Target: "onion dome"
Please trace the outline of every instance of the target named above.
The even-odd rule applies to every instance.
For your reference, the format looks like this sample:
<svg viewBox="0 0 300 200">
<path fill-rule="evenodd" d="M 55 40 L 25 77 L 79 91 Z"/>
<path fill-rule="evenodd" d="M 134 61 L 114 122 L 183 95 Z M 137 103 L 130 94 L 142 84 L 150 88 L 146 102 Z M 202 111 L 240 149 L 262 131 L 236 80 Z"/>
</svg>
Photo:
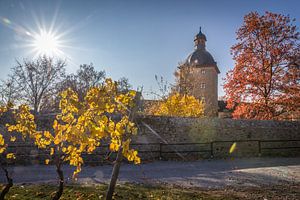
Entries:
<svg viewBox="0 0 300 200">
<path fill-rule="evenodd" d="M 218 73 L 220 73 L 216 63 L 214 59 L 210 53 L 206 50 L 206 46 L 205 44 L 207 40 L 205 35 L 202 32 L 200 26 L 200 30 L 199 32 L 195 37 L 194 39 L 195 47 L 194 51 L 189 55 L 184 63 L 184 65 L 199 67 L 206 66 L 211 66 L 215 67 Z"/>
</svg>

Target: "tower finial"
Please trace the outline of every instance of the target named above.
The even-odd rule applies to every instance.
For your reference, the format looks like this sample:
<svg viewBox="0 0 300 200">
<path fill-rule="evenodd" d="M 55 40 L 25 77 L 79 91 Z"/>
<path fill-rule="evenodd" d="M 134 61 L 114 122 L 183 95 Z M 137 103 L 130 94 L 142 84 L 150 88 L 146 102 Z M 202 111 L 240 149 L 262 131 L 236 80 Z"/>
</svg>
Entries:
<svg viewBox="0 0 300 200">
<path fill-rule="evenodd" d="M 199 33 L 201 33 L 201 25 L 200 28 Z"/>
</svg>

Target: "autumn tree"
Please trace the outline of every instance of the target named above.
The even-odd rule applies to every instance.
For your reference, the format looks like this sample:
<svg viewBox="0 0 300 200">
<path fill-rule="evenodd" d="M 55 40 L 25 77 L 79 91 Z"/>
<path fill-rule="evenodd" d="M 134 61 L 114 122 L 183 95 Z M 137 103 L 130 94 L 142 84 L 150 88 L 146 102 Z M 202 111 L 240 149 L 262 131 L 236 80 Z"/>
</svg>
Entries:
<svg viewBox="0 0 300 200">
<path fill-rule="evenodd" d="M 13 185 L 13 180 L 7 168 L 7 166 L 8 162 L 12 159 L 15 159 L 15 155 L 14 153 L 9 151 L 8 148 L 11 143 L 15 142 L 16 138 L 14 135 L 14 134 L 9 135 L 9 140 L 7 140 L 5 139 L 3 134 L 1 132 L 0 134 L 0 167 L 3 171 L 5 175 L 7 182 L 7 183 L 3 188 L 0 194 L 0 200 L 4 200 L 5 199 L 5 195 L 9 192 L 10 189 Z M 12 104 L 11 105 L 10 103 L 5 106 L 0 106 L 0 118 L 2 114 L 6 112 L 11 108 Z"/>
<path fill-rule="evenodd" d="M 82 155 L 84 153 L 92 153 L 104 140 L 109 141 L 109 146 L 111 151 L 118 152 L 117 161 L 117 168 L 114 168 L 114 175 L 118 175 L 118 171 L 120 165 L 119 161 L 123 156 L 136 164 L 140 163 L 140 159 L 137 155 L 137 151 L 130 149 L 130 143 L 132 134 L 136 134 L 137 129 L 133 123 L 130 110 L 133 105 L 136 94 L 135 91 L 129 91 L 126 93 L 120 93 L 117 89 L 117 83 L 108 78 L 102 85 L 90 88 L 87 93 L 83 101 L 79 101 L 78 94 L 70 88 L 62 92 L 59 108 L 60 112 L 56 117 L 53 124 L 53 130 L 48 130 L 38 131 L 35 122 L 34 115 L 31 114 L 28 106 L 21 106 L 15 116 L 16 120 L 16 124 L 12 125 L 8 125 L 8 130 L 22 133 L 23 135 L 31 138 L 40 149 L 48 149 L 50 153 L 50 158 L 45 160 L 46 164 L 51 163 L 55 164 L 57 173 L 59 178 L 59 187 L 53 198 L 55 200 L 59 199 L 63 193 L 64 183 L 64 175 L 62 169 L 62 163 L 68 163 L 77 168 L 74 172 L 74 177 L 79 173 L 84 162 Z M 111 187 L 109 187 L 108 194 L 113 194 L 115 183 L 117 176 L 113 176 Z M 50 131 L 54 132 L 51 135 Z"/>
<path fill-rule="evenodd" d="M 263 119 L 272 119 L 279 120 L 292 113 L 300 113 L 300 70 L 299 65 L 291 65 L 300 58 L 299 33 L 296 27 L 293 23 L 296 20 L 291 20 L 289 16 L 267 12 L 263 15 L 260 15 L 256 12 L 251 12 L 244 17 L 244 22 L 237 32 L 237 37 L 238 43 L 231 48 L 235 63 L 235 67 L 227 73 L 224 87 L 228 104 L 228 108 L 236 108 L 233 114 L 233 118 Z"/>
<path fill-rule="evenodd" d="M 129 79 L 125 77 L 121 77 L 117 82 L 117 87 L 118 91 L 126 93 L 126 92 L 131 91 L 129 90 L 133 87 L 132 86 L 129 82 Z"/>
<path fill-rule="evenodd" d="M 39 112 L 42 108 L 47 108 L 47 99 L 48 99 L 57 93 L 57 84 L 61 81 L 65 74 L 65 68 L 66 64 L 64 61 L 60 60 L 55 61 L 54 59 L 44 56 L 40 57 L 33 61 L 28 61 L 26 60 L 22 63 L 17 60 L 17 66 L 12 69 L 12 73 L 10 76 L 15 80 L 19 93 L 21 97 L 21 103 L 26 103 L 32 107 L 35 114 Z"/>
<path fill-rule="evenodd" d="M 195 73 L 195 68 L 191 66 L 180 65 L 176 71 L 174 72 L 175 78 L 176 83 L 175 84 L 174 90 L 175 90 L 181 94 L 185 94 L 190 95 L 194 90 L 196 86 L 195 84 L 199 84 L 198 79 L 197 81 L 197 76 L 194 75 L 198 73 Z"/>
<path fill-rule="evenodd" d="M 151 92 L 151 94 L 159 98 L 157 100 L 144 101 L 144 113 L 149 115 L 164 116 L 192 117 L 200 117 L 204 116 L 204 102 L 195 98 L 194 96 L 188 94 L 188 90 L 183 92 L 178 86 L 179 80 L 180 78 L 179 71 L 175 72 L 176 80 L 176 84 L 174 85 L 171 84 L 162 77 L 155 75 L 155 79 L 158 86 L 158 92 Z M 188 74 L 185 75 L 192 75 L 192 71 L 184 71 Z M 190 67 L 189 70 L 193 70 Z"/>
<path fill-rule="evenodd" d="M 0 105 L 15 104 L 18 99 L 20 99 L 20 93 L 19 89 L 16 84 L 16 82 L 13 77 L 10 77 L 6 80 L 2 80 L 0 84 Z"/>
<path fill-rule="evenodd" d="M 152 88 L 148 93 L 147 91 L 147 95 L 151 95 L 152 96 L 156 99 L 162 100 L 166 100 L 168 97 L 172 92 L 176 92 L 176 90 L 173 90 L 173 85 L 171 84 L 162 76 L 155 75 L 155 80 L 157 85 L 157 89 L 156 90 L 152 90 Z"/>
<path fill-rule="evenodd" d="M 105 78 L 105 71 L 97 71 L 93 65 L 92 63 L 90 64 L 84 64 L 80 65 L 79 69 L 74 73 L 67 75 L 63 81 L 60 84 L 59 88 L 60 92 L 61 92 L 69 88 L 76 92 L 78 96 L 80 101 L 83 101 L 86 94 L 88 90 L 92 87 L 100 86 L 104 82 Z"/>
<path fill-rule="evenodd" d="M 83 101 L 85 96 L 87 92 L 90 88 L 99 86 L 103 84 L 106 78 L 106 74 L 104 70 L 97 71 L 92 63 L 90 64 L 82 64 L 76 72 L 77 73 L 72 73 L 66 76 L 64 80 L 60 83 L 59 88 L 60 91 L 63 91 L 69 88 L 70 88 L 77 93 L 80 101 Z M 130 84 L 128 79 L 124 77 L 122 77 L 117 81 L 118 89 L 118 90 L 124 92 L 128 92 L 131 88 L 132 87 Z"/>
<path fill-rule="evenodd" d="M 20 105 L 14 116 L 16 123 L 7 125 L 9 132 L 18 132 L 22 134 L 23 138 L 30 138 L 39 149 L 48 150 L 50 153 L 48 157 L 45 161 L 45 165 L 51 162 L 55 164 L 59 180 L 59 187 L 53 198 L 55 200 L 59 199 L 63 193 L 64 183 L 64 175 L 62 169 L 62 164 L 66 162 L 73 166 L 77 167 L 73 174 L 75 175 L 80 171 L 83 160 L 80 154 L 85 151 L 84 146 L 83 146 L 87 139 L 87 135 L 81 133 L 74 126 L 75 121 L 74 114 L 78 112 L 77 105 L 78 107 L 77 95 L 70 90 L 68 90 L 61 94 L 62 98 L 60 106 L 62 112 L 58 115 L 56 117 L 53 124 L 53 130 L 54 134 L 50 134 L 52 130 L 39 131 L 35 121 L 35 116 L 30 111 L 30 107 L 26 105 Z"/>
<path fill-rule="evenodd" d="M 167 99 L 161 101 L 147 108 L 146 113 L 159 116 L 169 116 L 188 117 L 202 117 L 204 114 L 204 103 L 201 101 L 192 96 L 188 95 L 182 95 L 178 93 L 175 93 L 170 95 Z"/>
<path fill-rule="evenodd" d="M 126 93 L 118 90 L 118 86 L 117 82 L 113 82 L 111 79 L 107 79 L 105 83 L 102 87 L 92 88 L 88 93 L 86 97 L 87 102 L 90 110 L 88 111 L 89 115 L 93 116 L 97 119 L 100 114 L 101 120 L 95 120 L 91 121 L 91 125 L 93 128 L 95 133 L 100 132 L 97 134 L 95 134 L 95 141 L 99 141 L 98 134 L 101 133 L 105 135 L 110 141 L 110 151 L 117 152 L 117 156 L 115 161 L 110 183 L 107 191 L 106 198 L 107 200 L 111 200 L 113 198 L 113 194 L 116 183 L 118 177 L 119 171 L 123 157 L 130 161 L 132 161 L 137 164 L 140 163 L 140 159 L 137 154 L 137 151 L 130 149 L 131 136 L 137 133 L 137 129 L 134 123 L 134 116 L 136 112 L 136 107 L 135 105 L 138 99 L 138 95 L 135 91 L 131 90 Z M 115 116 L 115 119 L 109 117 L 104 113 L 109 113 L 110 115 Z M 104 125 L 106 120 L 107 127 L 106 130 Z M 104 122 L 100 121 L 104 120 Z"/>
</svg>

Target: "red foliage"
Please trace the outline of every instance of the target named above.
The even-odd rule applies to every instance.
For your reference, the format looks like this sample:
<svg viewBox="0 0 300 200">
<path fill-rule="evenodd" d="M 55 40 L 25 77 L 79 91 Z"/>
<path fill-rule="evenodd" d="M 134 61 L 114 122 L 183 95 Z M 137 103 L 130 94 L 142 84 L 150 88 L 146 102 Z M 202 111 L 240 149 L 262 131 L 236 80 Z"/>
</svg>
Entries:
<svg viewBox="0 0 300 200">
<path fill-rule="evenodd" d="M 299 33 L 293 23 L 296 20 L 291 20 L 289 16 L 267 12 L 261 16 L 256 12 L 251 12 L 244 17 L 244 22 L 237 32 L 237 37 L 238 43 L 231 48 L 235 65 L 234 69 L 229 71 L 226 78 L 224 87 L 226 95 L 225 96 L 228 102 L 228 108 L 235 108 L 233 115 L 234 118 L 262 119 L 272 119 L 279 120 L 284 118 L 292 113 L 299 116 L 300 112 L 300 54 Z"/>
</svg>

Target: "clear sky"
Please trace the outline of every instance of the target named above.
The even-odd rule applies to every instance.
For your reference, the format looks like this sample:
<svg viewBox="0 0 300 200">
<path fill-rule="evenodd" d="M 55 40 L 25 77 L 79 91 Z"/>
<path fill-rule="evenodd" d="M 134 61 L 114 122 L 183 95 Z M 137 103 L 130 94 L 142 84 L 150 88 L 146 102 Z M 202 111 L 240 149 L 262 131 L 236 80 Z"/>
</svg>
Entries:
<svg viewBox="0 0 300 200">
<path fill-rule="evenodd" d="M 261 13 L 268 11 L 280 13 L 296 18 L 296 24 L 299 28 L 300 12 L 300 0 L 246 1 L 242 0 L 238 1 L 226 0 L 215 1 L 169 0 L 148 1 L 138 0 L 134 1 L 126 0 L 114 1 L 86 0 L 79 1 L 73 0 L 48 0 L 0 0 L 0 79 L 5 79 L 11 68 L 15 65 L 16 61 L 24 58 L 31 59 L 34 55 L 32 47 L 27 46 L 32 42 L 32 33 L 39 32 L 39 28 L 48 31 L 52 28 L 60 37 L 62 56 L 67 58 L 68 63 L 67 72 L 73 72 L 77 70 L 80 64 L 85 64 L 93 63 L 97 70 L 105 70 L 110 77 L 117 79 L 123 76 L 129 78 L 130 82 L 134 87 L 143 86 L 145 92 L 156 89 L 157 85 L 154 78 L 155 75 L 162 76 L 170 82 L 174 82 L 173 74 L 179 61 L 183 61 L 193 50 L 193 38 L 199 30 L 199 26 L 202 26 L 202 31 L 207 37 L 207 50 L 212 54 L 218 65 L 221 72 L 219 76 L 219 96 L 224 95 L 222 88 L 222 79 L 228 70 L 233 67 L 234 63 L 230 54 L 230 48 L 235 42 L 235 32 L 242 23 L 244 15 L 252 11 L 257 11 Z"/>
</svg>

